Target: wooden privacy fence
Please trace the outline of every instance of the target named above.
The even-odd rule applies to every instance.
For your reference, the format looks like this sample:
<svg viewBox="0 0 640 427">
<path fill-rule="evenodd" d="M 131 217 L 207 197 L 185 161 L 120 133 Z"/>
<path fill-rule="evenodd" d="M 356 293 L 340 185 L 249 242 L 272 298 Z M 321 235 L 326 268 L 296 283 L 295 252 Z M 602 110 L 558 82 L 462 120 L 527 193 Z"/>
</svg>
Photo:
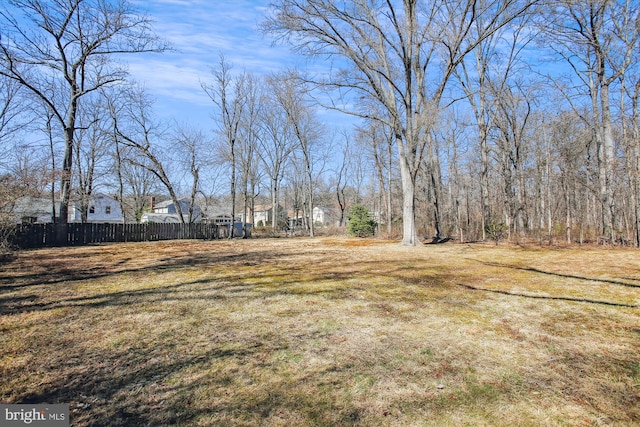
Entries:
<svg viewBox="0 0 640 427">
<path fill-rule="evenodd" d="M 182 239 L 216 239 L 220 237 L 220 226 L 214 224 L 192 223 L 194 224 L 156 223 L 131 224 L 89 223 L 80 223 L 58 224 L 46 223 L 48 224 L 28 224 L 16 226 L 12 239 L 15 245 L 21 248 L 34 248 L 48 246 L 68 246 L 107 242 L 135 242 Z"/>
</svg>

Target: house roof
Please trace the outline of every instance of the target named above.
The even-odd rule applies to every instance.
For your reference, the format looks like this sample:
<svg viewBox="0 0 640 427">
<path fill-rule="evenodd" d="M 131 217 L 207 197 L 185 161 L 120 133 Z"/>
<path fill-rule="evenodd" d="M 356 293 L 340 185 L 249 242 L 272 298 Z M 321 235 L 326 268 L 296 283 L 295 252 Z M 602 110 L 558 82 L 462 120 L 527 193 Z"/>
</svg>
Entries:
<svg viewBox="0 0 640 427">
<path fill-rule="evenodd" d="M 272 209 L 272 204 L 262 204 L 258 205 L 255 205 L 254 208 L 254 212 L 262 212 L 271 211 Z M 283 207 L 279 204 L 277 204 L 277 208 L 279 211 L 283 210 Z"/>
<path fill-rule="evenodd" d="M 105 199 L 111 201 L 116 201 L 117 203 L 117 199 L 114 197 L 104 194 L 100 194 L 102 193 L 98 194 L 92 195 L 90 200 L 101 200 Z"/>
<path fill-rule="evenodd" d="M 51 198 L 39 198 L 27 196 L 28 197 L 22 197 L 16 200 L 13 208 L 13 212 L 17 214 L 39 215 L 43 215 L 50 214 L 52 210 Z M 56 201 L 56 210 L 58 210 L 60 202 Z"/>
<path fill-rule="evenodd" d="M 172 200 L 171 199 L 163 201 L 154 204 L 154 208 L 161 208 L 168 207 L 174 204 Z M 189 206 L 191 202 L 187 199 L 179 199 L 178 202 L 181 206 Z M 194 203 L 194 207 L 199 208 L 198 204 Z"/>
<path fill-rule="evenodd" d="M 339 208 L 331 207 L 316 206 L 315 208 L 314 206 L 314 211 L 321 211 L 325 213 L 326 214 L 330 214 L 339 213 L 340 211 L 340 209 Z"/>
<path fill-rule="evenodd" d="M 206 211 L 205 212 L 207 217 L 214 218 L 212 217 L 223 216 L 231 216 L 231 209 L 222 208 L 208 207 Z"/>
<path fill-rule="evenodd" d="M 171 214 L 155 213 L 145 212 L 141 218 L 141 222 L 168 223 L 179 223 L 181 222 L 177 214 Z"/>
<path fill-rule="evenodd" d="M 154 208 L 162 208 L 167 207 L 171 205 L 173 205 L 173 201 L 169 199 L 170 200 L 167 200 L 160 202 L 154 204 Z"/>
</svg>

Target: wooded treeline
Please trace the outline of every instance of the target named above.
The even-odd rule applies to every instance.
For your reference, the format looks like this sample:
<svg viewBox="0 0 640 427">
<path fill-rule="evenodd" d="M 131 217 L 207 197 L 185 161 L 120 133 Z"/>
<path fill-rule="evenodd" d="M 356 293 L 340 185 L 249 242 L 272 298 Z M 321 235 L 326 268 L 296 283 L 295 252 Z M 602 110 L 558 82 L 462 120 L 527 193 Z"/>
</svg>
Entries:
<svg viewBox="0 0 640 427">
<path fill-rule="evenodd" d="M 175 123 L 154 115 L 152 95 L 130 80 L 120 62 L 123 54 L 161 53 L 171 47 L 155 35 L 148 19 L 124 0 L 11 0 L 0 10 L 0 141 L 3 153 L 0 211 L 8 215 L 15 200 L 22 195 L 45 196 L 63 202 L 52 216 L 64 222 L 69 203 L 79 202 L 85 220 L 92 194 L 107 193 L 119 200 L 127 222 L 138 221 L 153 195 L 199 203 L 207 213 L 248 214 L 249 223 L 256 204 L 279 205 L 301 217 L 308 233 L 314 236 L 313 206 L 334 207 L 343 226 L 345 213 L 353 204 L 365 204 L 379 221 L 378 234 L 401 235 L 405 244 L 434 239 L 486 240 L 488 231 L 504 228 L 508 238 L 640 245 L 640 11 L 637 2 L 625 0 L 550 1 L 498 0 L 381 1 L 275 0 L 261 27 L 263 31 L 305 55 L 331 59 L 331 68 L 313 75 L 303 70 L 287 70 L 267 75 L 249 72 L 219 54 L 201 88 L 211 98 L 212 123 Z M 320 119 L 327 108 L 354 116 L 353 128 L 337 127 Z M 191 222 L 193 212 L 178 212 L 184 222 Z M 280 227 L 275 215 L 271 227 Z"/>
</svg>

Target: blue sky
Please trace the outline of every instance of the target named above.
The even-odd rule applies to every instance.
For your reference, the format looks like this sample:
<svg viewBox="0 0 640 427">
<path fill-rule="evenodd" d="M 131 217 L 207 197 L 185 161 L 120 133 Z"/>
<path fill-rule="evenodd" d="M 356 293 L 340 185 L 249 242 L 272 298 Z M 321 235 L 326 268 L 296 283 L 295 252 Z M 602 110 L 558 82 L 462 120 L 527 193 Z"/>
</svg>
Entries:
<svg viewBox="0 0 640 427">
<path fill-rule="evenodd" d="M 263 35 L 258 28 L 268 7 L 269 0 L 153 0 L 149 1 L 135 0 L 134 4 L 140 11 L 149 15 L 154 21 L 154 27 L 158 35 L 171 43 L 175 51 L 127 58 L 131 76 L 146 88 L 156 98 L 155 113 L 164 119 L 175 119 L 182 123 L 189 123 L 207 130 L 215 126 L 211 116 L 213 104 L 201 88 L 201 81 L 213 82 L 211 68 L 217 66 L 221 53 L 232 67 L 232 71 L 249 71 L 255 74 L 268 74 L 289 67 L 308 67 L 307 59 L 292 54 L 288 46 L 272 46 L 273 39 Z"/>
<path fill-rule="evenodd" d="M 131 76 L 146 88 L 156 99 L 155 114 L 164 120 L 176 119 L 179 123 L 191 124 L 207 130 L 217 127 L 211 116 L 214 107 L 212 102 L 201 88 L 201 82 L 213 82 L 212 67 L 217 67 L 221 53 L 237 73 L 244 70 L 260 75 L 272 73 L 288 68 L 308 70 L 313 66 L 313 71 L 328 69 L 329 64 L 319 57 L 315 61 L 293 54 L 287 45 L 273 45 L 273 38 L 262 34 L 258 27 L 265 17 L 270 0 L 131 0 L 138 9 L 152 18 L 156 33 L 168 41 L 176 50 L 160 54 L 126 56 Z M 318 108 L 320 120 L 328 123 L 349 126 L 358 120 L 348 115 Z M 550 63 L 544 67 L 549 72 Z"/>
</svg>

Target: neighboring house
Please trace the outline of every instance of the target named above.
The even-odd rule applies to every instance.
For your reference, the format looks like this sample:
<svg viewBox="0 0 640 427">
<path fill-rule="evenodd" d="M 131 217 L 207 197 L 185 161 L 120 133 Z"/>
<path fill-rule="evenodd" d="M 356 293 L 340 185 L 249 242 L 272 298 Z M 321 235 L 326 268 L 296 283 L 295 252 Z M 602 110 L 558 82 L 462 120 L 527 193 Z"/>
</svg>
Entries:
<svg viewBox="0 0 640 427">
<path fill-rule="evenodd" d="M 205 209 L 202 213 L 203 221 L 214 224 L 219 225 L 227 225 L 232 224 L 231 209 L 225 206 L 210 205 L 205 207 Z M 236 216 L 236 220 L 239 220 L 238 216 Z"/>
<path fill-rule="evenodd" d="M 160 202 L 151 207 L 152 213 L 159 214 L 167 214 L 174 215 L 179 218 L 176 207 L 172 200 L 168 200 L 166 201 Z M 190 203 L 187 199 L 182 199 L 178 201 L 180 208 L 182 214 L 185 222 L 187 222 L 189 218 L 189 213 Z M 193 214 L 191 222 L 201 222 L 203 217 L 201 209 L 199 206 L 194 204 Z"/>
<path fill-rule="evenodd" d="M 50 198 L 23 197 L 17 200 L 14 206 L 13 210 L 15 222 L 20 223 L 48 223 L 52 222 L 52 203 Z M 87 222 L 100 223 L 117 223 L 122 222 L 123 218 L 119 203 L 114 199 L 105 195 L 96 195 L 91 198 L 89 205 L 87 216 Z M 69 206 L 67 221 L 71 223 L 77 222 L 81 222 L 81 210 L 79 204 L 71 202 Z M 56 215 L 60 210 L 60 202 L 56 200 L 55 207 Z"/>
<path fill-rule="evenodd" d="M 335 208 L 319 207 L 314 207 L 312 217 L 315 226 L 330 226 L 334 225 L 339 226 L 340 210 Z M 288 224 L 289 228 L 298 228 L 304 226 L 304 214 L 301 210 L 297 212 L 289 211 L 288 216 Z"/>
<path fill-rule="evenodd" d="M 146 212 L 142 214 L 140 221 L 142 223 L 181 223 L 178 215 L 176 214 L 156 213 Z"/>
<path fill-rule="evenodd" d="M 99 194 L 91 197 L 88 207 L 87 218 L 87 222 L 98 223 L 122 223 L 123 219 L 123 215 L 119 204 L 117 200 L 111 197 L 101 194 Z M 68 222 L 81 222 L 81 210 L 79 204 L 69 204 Z"/>
<path fill-rule="evenodd" d="M 52 219 L 53 207 L 50 198 L 22 197 L 16 200 L 12 210 L 15 223 L 49 223 L 53 222 Z M 55 213 L 59 212 L 60 203 L 56 201 L 55 208 Z"/>
<path fill-rule="evenodd" d="M 216 225 L 229 225 L 233 222 L 231 216 L 232 215 L 221 214 L 219 214 L 207 219 L 209 220 L 207 221 L 209 222 Z"/>
<path fill-rule="evenodd" d="M 291 229 L 296 229 L 302 227 L 303 227 L 304 223 L 303 216 L 303 211 L 301 210 L 296 211 L 290 210 L 287 214 L 287 224 L 290 230 Z"/>
<path fill-rule="evenodd" d="M 269 226 L 272 224 L 273 214 L 273 208 L 271 204 L 267 205 L 256 205 L 254 209 L 254 224 L 261 224 L 264 226 Z M 285 222 L 287 219 L 285 210 L 278 204 L 277 207 L 277 218 L 283 222 Z"/>
<path fill-rule="evenodd" d="M 230 213 L 231 209 L 224 208 L 210 209 L 206 211 L 206 222 L 220 226 L 223 226 L 225 231 L 222 232 L 222 236 L 228 236 L 233 222 L 233 237 L 242 237 L 243 233 L 243 215 L 241 214 L 236 215 L 235 221 L 232 221 L 232 217 Z M 252 223 L 244 223 L 247 230 L 247 237 L 251 236 Z"/>
<path fill-rule="evenodd" d="M 334 208 L 320 207 L 313 207 L 313 221 L 315 225 L 329 226 L 334 225 L 339 226 L 340 213 L 339 209 Z"/>
</svg>

